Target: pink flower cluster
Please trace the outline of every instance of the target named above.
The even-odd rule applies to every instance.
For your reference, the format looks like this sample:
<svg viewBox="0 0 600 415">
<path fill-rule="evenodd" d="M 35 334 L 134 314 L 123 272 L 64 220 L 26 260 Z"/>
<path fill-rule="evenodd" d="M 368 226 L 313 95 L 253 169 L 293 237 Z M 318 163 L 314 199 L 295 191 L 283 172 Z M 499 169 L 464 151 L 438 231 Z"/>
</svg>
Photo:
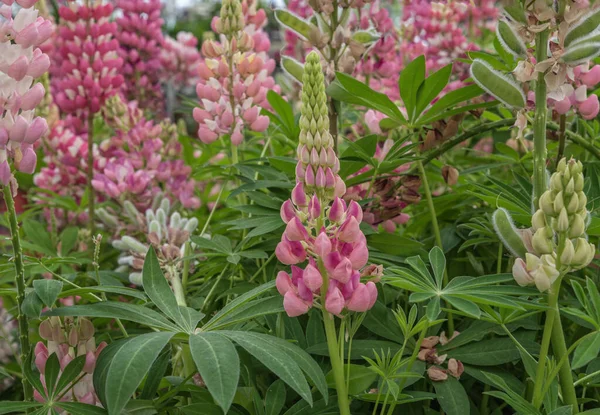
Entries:
<svg viewBox="0 0 600 415">
<path fill-rule="evenodd" d="M 568 80 L 571 81 L 563 85 L 559 90 L 549 94 L 550 98 L 548 101 L 549 107 L 553 108 L 558 114 L 565 114 L 573 108 L 586 120 L 594 119 L 598 114 L 600 110 L 600 103 L 597 95 L 593 93 L 588 95 L 588 88 L 594 89 L 600 82 L 600 65 L 594 65 L 590 69 L 588 65 L 581 65 L 573 68 L 573 79 Z M 535 94 L 529 93 L 528 99 L 535 103 Z"/>
<path fill-rule="evenodd" d="M 107 98 L 116 93 L 121 87 L 123 83 L 123 77 L 119 72 L 124 61 L 116 55 L 120 43 L 114 38 L 117 28 L 116 23 L 109 21 L 113 8 L 112 4 L 98 2 L 92 6 L 80 5 L 72 3 L 68 6 L 61 6 L 59 12 L 61 19 L 61 24 L 59 28 L 60 48 L 58 52 L 62 56 L 60 72 L 62 76 L 56 82 L 55 101 L 63 113 L 73 115 L 73 124 L 79 132 L 86 130 L 85 123 L 89 115 L 99 112 Z"/>
<path fill-rule="evenodd" d="M 180 87 L 184 87 L 198 83 L 198 67 L 201 61 L 200 54 L 197 49 L 197 39 L 193 34 L 186 32 L 178 32 L 176 40 L 168 36 L 164 40 L 163 47 L 161 50 L 160 59 L 164 78 L 171 81 L 176 85 Z"/>
<path fill-rule="evenodd" d="M 425 55 L 427 71 L 434 71 L 449 64 L 454 64 L 454 73 L 457 79 L 451 88 L 462 86 L 462 81 L 469 77 L 468 70 L 468 65 L 456 61 L 460 58 L 465 58 L 468 51 L 479 49 L 470 39 L 481 34 L 481 28 L 493 29 L 493 22 L 497 17 L 499 12 L 493 0 L 479 0 L 475 1 L 463 0 L 443 0 L 435 2 L 427 0 L 405 0 L 403 12 L 403 31 L 401 49 L 401 54 L 406 63 L 421 55 Z"/>
<path fill-rule="evenodd" d="M 40 188 L 47 190 L 59 195 L 72 198 L 76 203 L 80 202 L 85 192 L 85 187 L 87 183 L 87 162 L 88 150 L 87 135 L 74 133 L 67 121 L 59 121 L 51 130 L 48 137 L 42 144 L 45 166 L 34 176 L 34 184 Z M 58 226 L 62 226 L 66 221 L 82 223 L 87 219 L 87 213 L 83 213 L 76 217 L 76 212 L 69 212 L 69 217 L 64 217 L 63 211 L 54 211 L 53 214 Z M 106 166 L 106 159 L 98 152 L 98 147 L 94 144 L 94 169 L 99 172 Z"/>
<path fill-rule="evenodd" d="M 228 133 L 233 144 L 238 146 L 243 141 L 245 128 L 258 132 L 265 131 L 269 124 L 269 118 L 260 114 L 260 109 L 268 106 L 266 95 L 268 90 L 279 90 L 271 76 L 276 64 L 266 53 L 270 45 L 268 39 L 260 29 L 267 19 L 263 12 L 250 13 L 256 7 L 245 3 L 247 15 L 243 15 L 242 4 L 237 0 L 223 1 L 220 17 L 215 17 L 212 23 L 213 30 L 220 35 L 220 41 L 206 40 L 202 47 L 202 54 L 205 59 L 199 66 L 200 79 L 196 87 L 197 96 L 200 100 L 199 106 L 193 110 L 193 118 L 199 123 L 198 136 L 203 143 L 211 143 Z"/>
<path fill-rule="evenodd" d="M 283 264 L 292 265 L 292 276 L 281 270 L 277 276 L 276 283 L 278 290 L 284 297 L 284 308 L 289 316 L 293 317 L 306 313 L 312 305 L 315 297 L 320 298 L 323 281 L 322 271 L 328 274 L 328 287 L 324 303 L 325 310 L 338 316 L 344 310 L 363 312 L 371 308 L 377 299 L 377 288 L 372 280 L 362 284 L 360 269 L 364 267 L 368 260 L 368 250 L 365 237 L 359 227 L 362 217 L 362 209 L 354 200 L 348 205 L 337 196 L 329 209 L 328 218 L 329 224 L 318 230 L 315 225 L 321 217 L 321 206 L 318 198 L 315 194 L 308 202 L 302 186 L 299 182 L 292 194 L 292 199 L 285 202 L 281 209 L 281 217 L 287 225 L 281 241 L 276 248 L 276 256 Z M 307 261 L 309 262 L 303 269 L 294 265 Z"/>
<path fill-rule="evenodd" d="M 149 207 L 157 192 L 162 192 L 173 201 L 177 200 L 186 208 L 198 208 L 200 204 L 199 198 L 195 196 L 196 182 L 190 178 L 192 169 L 181 160 L 182 146 L 178 141 L 175 126 L 169 123 L 155 124 L 144 117 L 142 112 L 133 101 L 128 105 L 124 114 L 117 118 L 122 124 L 117 128 L 113 137 L 100 144 L 101 153 L 107 160 L 105 168 L 96 174 L 92 182 L 97 191 L 111 198 L 119 200 L 127 199 L 142 209 Z"/>
<path fill-rule="evenodd" d="M 161 0 L 116 0 L 116 7 L 122 10 L 122 16 L 116 19 L 118 30 L 115 36 L 119 43 L 118 52 L 123 61 L 123 67 L 122 72 L 125 78 L 124 94 L 130 100 L 137 100 L 140 108 L 152 110 L 160 114 L 164 109 L 161 86 L 161 78 L 162 64 L 160 56 L 164 42 L 164 38 L 161 29 L 163 22 L 161 18 Z"/>
<path fill-rule="evenodd" d="M 40 324 L 39 332 L 42 339 L 47 340 L 47 346 L 42 342 L 38 342 L 34 350 L 35 363 L 40 373 L 40 379 L 45 388 L 45 368 L 47 360 L 52 354 L 56 354 L 62 372 L 71 361 L 80 356 L 85 356 L 85 364 L 82 371 L 83 375 L 72 388 L 65 392 L 62 401 L 75 401 L 93 405 L 99 402 L 93 386 L 93 374 L 98 356 L 107 344 L 103 342 L 96 346 L 94 335 L 95 330 L 93 325 L 88 319 L 80 318 L 76 324 L 72 318 L 65 318 L 64 324 L 58 317 L 51 317 Z M 44 402 L 44 398 L 35 390 L 34 397 L 38 402 Z"/>
<path fill-rule="evenodd" d="M 1 0 L 0 5 L 0 183 L 7 185 L 13 176 L 8 160 L 13 160 L 15 168 L 24 173 L 32 174 L 35 170 L 37 159 L 33 146 L 48 129 L 45 119 L 35 116 L 35 109 L 44 97 L 45 89 L 41 83 L 33 83 L 34 79 L 40 77 L 48 70 L 50 63 L 48 56 L 42 52 L 38 46 L 49 38 L 53 31 L 53 24 L 42 17 L 38 17 L 38 11 L 33 7 L 37 0 L 19 0 L 15 3 L 22 7 L 13 18 L 12 11 L 13 0 Z"/>
</svg>

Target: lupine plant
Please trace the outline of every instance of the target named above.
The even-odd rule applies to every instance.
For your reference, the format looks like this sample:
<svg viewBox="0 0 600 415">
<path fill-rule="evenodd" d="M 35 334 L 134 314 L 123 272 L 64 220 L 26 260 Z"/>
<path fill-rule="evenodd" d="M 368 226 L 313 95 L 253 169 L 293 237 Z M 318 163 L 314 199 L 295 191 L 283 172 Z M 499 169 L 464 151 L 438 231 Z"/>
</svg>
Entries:
<svg viewBox="0 0 600 415">
<path fill-rule="evenodd" d="M 597 254 L 600 200 L 600 4 L 591 0 L 439 0 L 289 0 L 275 10 L 255 0 L 225 0 L 215 5 L 213 17 L 179 13 L 190 33 L 178 31 L 158 0 L 0 0 L 0 176 L 4 205 L 0 266 L 0 414 L 49 414 L 356 415 L 445 414 L 597 415 L 600 407 L 600 296 Z"/>
</svg>

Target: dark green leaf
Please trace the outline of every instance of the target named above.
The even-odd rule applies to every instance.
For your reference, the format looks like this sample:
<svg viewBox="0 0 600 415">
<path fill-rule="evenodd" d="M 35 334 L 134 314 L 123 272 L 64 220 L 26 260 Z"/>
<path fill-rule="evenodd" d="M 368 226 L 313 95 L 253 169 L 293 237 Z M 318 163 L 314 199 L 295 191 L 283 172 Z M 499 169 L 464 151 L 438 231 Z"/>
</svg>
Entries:
<svg viewBox="0 0 600 415">
<path fill-rule="evenodd" d="M 55 301 L 62 290 L 63 284 L 61 281 L 48 279 L 41 279 L 39 280 L 34 280 L 33 283 L 34 290 L 37 295 L 44 304 L 49 307 L 53 307 Z"/>
</svg>

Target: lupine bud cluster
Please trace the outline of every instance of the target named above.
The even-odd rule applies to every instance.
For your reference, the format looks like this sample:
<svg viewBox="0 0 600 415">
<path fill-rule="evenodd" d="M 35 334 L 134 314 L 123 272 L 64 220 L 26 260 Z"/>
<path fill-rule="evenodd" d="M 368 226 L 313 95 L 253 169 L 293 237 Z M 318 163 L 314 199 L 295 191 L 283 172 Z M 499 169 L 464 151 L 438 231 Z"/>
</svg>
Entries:
<svg viewBox="0 0 600 415">
<path fill-rule="evenodd" d="M 282 270 L 275 279 L 278 290 L 284 297 L 284 308 L 289 316 L 294 317 L 305 313 L 317 302 L 329 312 L 339 316 L 344 310 L 362 312 L 372 308 L 377 298 L 377 289 L 373 281 L 361 282 L 361 277 L 370 278 L 375 270 L 369 268 L 361 273 L 368 260 L 368 250 L 365 237 L 360 228 L 363 215 L 360 205 L 353 200 L 348 204 L 340 198 L 346 190 L 342 180 L 337 174 L 339 161 L 332 147 L 333 143 L 329 130 L 323 73 L 318 55 L 313 51 L 307 58 L 303 78 L 302 106 L 300 143 L 298 147 L 297 184 L 292 192 L 291 198 L 281 206 L 281 217 L 287 225 L 275 252 L 278 259 L 286 265 L 292 265 L 291 276 Z"/>
<path fill-rule="evenodd" d="M 124 210 L 129 220 L 131 233 L 139 237 L 126 235 L 119 239 L 113 241 L 113 246 L 124 253 L 119 258 L 120 271 L 129 271 L 130 282 L 137 285 L 141 285 L 142 281 L 141 271 L 143 267 L 145 257 L 150 246 L 154 247 L 161 267 L 166 271 L 165 275 L 168 280 L 173 273 L 177 273 L 182 265 L 182 259 L 185 255 L 185 247 L 198 225 L 198 220 L 193 217 L 189 219 L 182 217 L 180 213 L 176 211 L 171 212 L 171 204 L 167 198 L 156 198 L 155 203 L 160 207 L 145 210 L 145 216 L 129 201 L 124 202 Z M 119 226 L 119 219 L 102 208 L 97 214 L 107 227 L 114 229 Z"/>
<path fill-rule="evenodd" d="M 53 354 L 57 355 L 61 373 L 71 361 L 80 356 L 85 356 L 85 364 L 82 371 L 83 375 L 71 389 L 65 391 L 62 401 L 75 401 L 93 405 L 99 402 L 93 384 L 93 374 L 97 359 L 107 343 L 103 342 L 97 345 L 94 337 L 95 329 L 92 323 L 84 318 L 78 318 L 77 322 L 73 318 L 65 317 L 64 322 L 58 317 L 51 317 L 41 322 L 39 329 L 40 337 L 47 342 L 37 342 L 34 352 L 36 365 L 41 374 L 40 379 L 43 385 L 46 385 L 44 376 L 47 359 Z M 34 397 L 37 401 L 44 402 L 44 398 L 35 390 Z"/>
<path fill-rule="evenodd" d="M 133 102 L 126 105 L 117 97 L 112 97 L 107 104 L 106 112 L 109 125 L 115 128 L 114 136 L 100 144 L 101 154 L 107 159 L 106 166 L 94 176 L 93 185 L 98 192 L 116 200 L 128 199 L 141 209 L 148 208 L 157 192 L 162 192 L 174 201 L 178 201 L 186 208 L 197 208 L 200 204 L 199 198 L 195 196 L 196 182 L 190 178 L 192 169 L 181 160 L 182 147 L 178 140 L 176 126 L 167 121 L 157 124 L 145 119 L 140 108 Z"/>
<path fill-rule="evenodd" d="M 163 21 L 161 17 L 161 0 L 116 0 L 116 7 L 122 11 L 122 15 L 116 19 L 118 30 L 115 36 L 119 43 L 118 52 L 123 61 L 122 72 L 125 78 L 124 93 L 128 100 L 136 100 L 141 109 L 150 109 L 159 114 L 164 111 L 164 101 L 162 97 L 161 82 L 162 63 L 160 57 L 162 47 L 164 43 L 164 39 L 161 28 Z"/>
<path fill-rule="evenodd" d="M 201 105 L 193 110 L 193 118 L 199 123 L 198 136 L 202 142 L 209 144 L 224 135 L 229 135 L 232 144 L 239 145 L 243 141 L 245 128 L 257 132 L 265 131 L 269 124 L 269 118 L 260 114 L 260 108 L 268 106 L 266 95 L 269 89 L 278 90 L 271 75 L 276 64 L 264 51 L 264 41 L 258 44 L 257 39 L 265 39 L 246 30 L 248 25 L 252 25 L 244 15 L 243 7 L 239 0 L 223 0 L 220 17 L 214 19 L 212 25 L 214 31 L 220 35 L 220 41 L 207 40 L 203 43 L 202 54 L 205 59 L 199 66 L 200 81 L 195 88 Z"/>
<path fill-rule="evenodd" d="M 44 97 L 45 89 L 41 83 L 34 83 L 35 78 L 39 78 L 48 70 L 50 63 L 48 56 L 38 47 L 50 37 L 54 28 L 50 21 L 38 16 L 38 12 L 34 7 L 37 0 L 19 0 L 15 3 L 21 7 L 13 18 L 12 12 L 14 0 L 0 0 L 0 173 L 0 183 L 7 186 L 13 176 L 8 162 L 12 161 L 16 169 L 25 173 L 32 174 L 35 170 L 37 159 L 33 146 L 48 129 L 46 120 L 35 115 L 35 108 Z"/>
<path fill-rule="evenodd" d="M 518 258 L 513 266 L 513 274 L 517 282 L 521 285 L 535 284 L 540 291 L 545 291 L 549 289 L 560 273 L 583 268 L 591 262 L 595 254 L 595 246 L 589 243 L 585 234 L 588 212 L 586 208 L 587 198 L 583 190 L 584 184 L 583 167 L 580 161 L 562 159 L 559 163 L 556 172 L 551 176 L 549 189 L 541 195 L 539 202 L 539 208 L 532 217 L 532 229 L 534 233 L 530 243 L 537 256 L 527 252 L 525 260 Z"/>
<path fill-rule="evenodd" d="M 73 118 L 77 132 L 81 132 L 86 130 L 85 122 L 90 114 L 95 114 L 102 108 L 107 98 L 113 95 L 121 88 L 124 79 L 120 72 L 123 62 L 117 53 L 119 45 L 118 41 L 114 38 L 117 28 L 116 23 L 108 21 L 114 8 L 111 3 L 104 4 L 100 1 L 89 6 L 78 4 L 74 2 L 69 5 L 60 7 L 59 11 L 61 22 L 58 33 L 61 39 L 59 52 L 62 56 L 60 72 L 60 77 L 55 83 L 55 101 L 63 113 L 70 114 Z"/>
<path fill-rule="evenodd" d="M 166 36 L 163 43 L 160 56 L 163 76 L 165 79 L 173 82 L 175 86 L 180 88 L 196 84 L 198 81 L 198 66 L 201 62 L 201 58 L 197 48 L 198 41 L 194 35 L 190 33 L 181 31 L 177 33 L 176 39 Z"/>
</svg>

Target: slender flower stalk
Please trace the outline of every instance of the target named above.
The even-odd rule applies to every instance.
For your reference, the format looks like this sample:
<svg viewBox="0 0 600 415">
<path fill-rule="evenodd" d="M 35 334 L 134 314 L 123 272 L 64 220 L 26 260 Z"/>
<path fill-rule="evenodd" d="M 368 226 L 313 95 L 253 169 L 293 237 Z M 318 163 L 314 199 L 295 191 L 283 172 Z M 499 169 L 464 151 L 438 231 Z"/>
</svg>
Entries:
<svg viewBox="0 0 600 415">
<path fill-rule="evenodd" d="M 533 152 L 534 168 L 533 180 L 534 184 L 534 206 L 537 206 L 537 202 L 542 193 L 546 190 L 546 161 L 547 155 L 546 140 L 547 102 L 547 89 L 544 72 L 539 72 L 535 90 L 536 103 L 534 123 L 533 127 L 534 131 L 534 148 Z M 538 62 L 546 60 L 547 56 L 547 47 L 549 34 L 549 30 L 544 30 L 536 35 L 536 58 Z"/>
</svg>

